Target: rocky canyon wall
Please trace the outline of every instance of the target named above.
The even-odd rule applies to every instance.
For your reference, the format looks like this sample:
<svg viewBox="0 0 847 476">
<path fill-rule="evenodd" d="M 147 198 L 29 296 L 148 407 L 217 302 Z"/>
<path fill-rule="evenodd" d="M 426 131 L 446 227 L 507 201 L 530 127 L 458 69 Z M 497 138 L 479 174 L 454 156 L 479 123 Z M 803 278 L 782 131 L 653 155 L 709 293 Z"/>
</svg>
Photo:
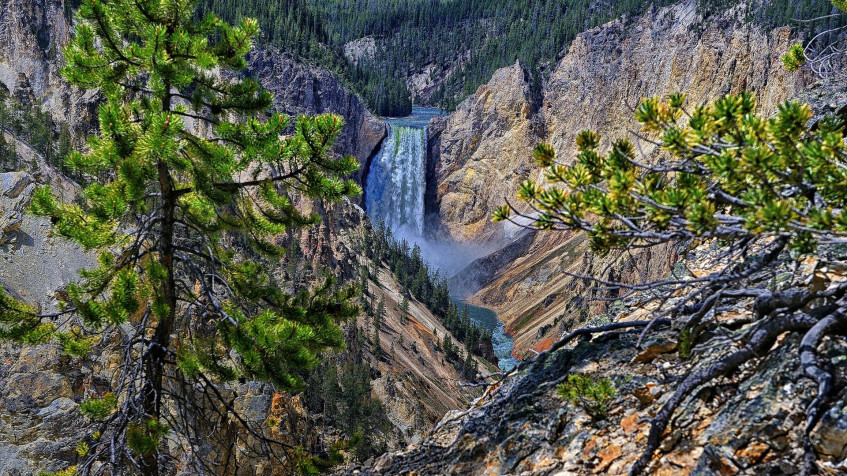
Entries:
<svg viewBox="0 0 847 476">
<path fill-rule="evenodd" d="M 527 177 L 538 178 L 539 172 L 532 162 L 532 147 L 539 141 L 550 142 L 563 162 L 573 161 L 575 136 L 580 130 L 591 129 L 601 134 L 603 145 L 638 128 L 631 112 L 641 98 L 678 92 L 686 92 L 691 106 L 715 99 L 727 93 L 748 90 L 756 92 L 761 113 L 772 114 L 780 102 L 799 95 L 811 81 L 808 75 L 786 73 L 779 59 L 794 39 L 788 28 L 765 31 L 756 26 L 738 24 L 729 11 L 719 17 L 704 19 L 696 12 L 696 1 L 685 1 L 671 7 L 651 10 L 638 18 L 618 20 L 578 35 L 552 70 L 544 86 L 541 110 L 532 113 L 528 79 L 520 64 L 500 69 L 491 80 L 458 107 L 430 146 L 440 160 L 435 166 L 434 205 L 441 231 L 457 240 L 486 244 L 507 241 L 514 231 L 489 221 L 493 210 L 507 199 L 513 202 L 518 184 Z M 662 276 L 674 262 L 673 249 L 653 250 L 649 256 L 612 265 L 589 254 L 583 237 L 566 233 L 546 233 L 537 235 L 530 246 L 506 248 L 496 260 L 510 263 L 477 284 L 472 301 L 495 308 L 516 336 L 517 353 L 533 348 L 542 349 L 567 329 L 605 312 L 605 306 L 583 301 L 586 284 L 567 276 L 564 271 L 632 279 Z M 642 150 L 648 155 L 653 147 L 641 142 Z"/>
<path fill-rule="evenodd" d="M 340 114 L 345 119 L 345 125 L 337 143 L 337 153 L 353 155 L 363 165 L 353 177 L 362 185 L 372 157 L 378 152 L 379 146 L 385 135 L 386 128 L 383 122 L 368 111 L 363 100 L 348 90 L 337 76 L 325 70 L 299 61 L 290 55 L 282 53 L 272 48 L 260 48 L 251 53 L 248 58 L 249 64 L 247 72 L 257 78 L 263 86 L 274 94 L 274 105 L 276 109 L 288 115 L 332 113 Z"/>
<path fill-rule="evenodd" d="M 0 474 L 33 474 L 65 468 L 76 460 L 75 446 L 87 423 L 77 409 L 85 390 L 93 383 L 107 389 L 109 372 L 117 366 L 116 356 L 107 353 L 87 359 L 64 357 L 55 345 L 27 347 L 0 345 Z M 419 438 L 445 411 L 466 406 L 479 390 L 459 387 L 460 375 L 451 363 L 445 361 L 434 343 L 450 332 L 420 303 L 410 298 L 408 318 L 399 311 L 402 296 L 391 270 L 381 269 L 378 282 L 370 283 L 376 300 L 384 297 L 388 314 L 380 332 L 386 356 L 361 363 L 371 368 L 373 394 L 383 403 L 391 426 L 386 437 L 389 448 Z M 61 50 L 70 37 L 63 0 L 13 0 L 0 11 L 0 87 L 25 104 L 49 112 L 56 124 L 69 124 L 77 139 L 95 130 L 98 94 L 79 91 L 65 83 L 60 74 Z M 92 265 L 94 258 L 51 234 L 48 221 L 26 215 L 26 204 L 34 182 L 51 183 L 61 195 L 71 199 L 77 188 L 23 142 L 6 132 L 6 141 L 14 141 L 29 167 L 28 174 L 0 174 L 0 283 L 7 291 L 46 310 L 57 303 L 52 292 L 74 279 L 79 268 Z M 370 159 L 377 151 L 386 131 L 383 123 L 366 110 L 363 100 L 349 91 L 335 75 L 273 50 L 258 50 L 250 55 L 248 71 L 275 95 L 275 109 L 290 115 L 332 112 L 343 115 L 346 124 L 337 143 L 336 153 L 355 156 L 364 165 L 356 177 L 361 182 Z M 320 225 L 297 233 L 304 259 L 310 262 L 310 268 L 324 270 L 344 280 L 354 279 L 358 274 L 360 238 L 370 221 L 356 204 L 344 202 L 335 205 L 309 204 L 324 217 Z M 261 424 L 279 401 L 269 387 L 247 382 L 230 389 L 239 394 L 239 405 L 248 410 L 246 417 Z M 345 324 L 350 334 L 358 327 L 370 330 L 372 326 L 363 315 L 358 321 Z M 263 474 L 263 466 L 244 465 L 245 470 Z M 281 262 L 278 273 L 286 272 Z"/>
</svg>

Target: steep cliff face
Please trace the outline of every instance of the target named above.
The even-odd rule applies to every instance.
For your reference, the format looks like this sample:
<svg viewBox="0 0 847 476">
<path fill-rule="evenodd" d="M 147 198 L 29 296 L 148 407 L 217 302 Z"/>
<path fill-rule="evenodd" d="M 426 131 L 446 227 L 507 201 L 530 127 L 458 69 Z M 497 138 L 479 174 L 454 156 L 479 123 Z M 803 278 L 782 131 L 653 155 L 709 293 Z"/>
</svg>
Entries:
<svg viewBox="0 0 847 476">
<path fill-rule="evenodd" d="M 65 16 L 65 2 L 61 0 L 13 0 L 5 3 L 0 12 L 0 89 L 5 89 L 26 106 L 35 106 L 49 112 L 56 122 L 69 125 L 72 132 L 81 132 L 89 129 L 96 117 L 97 94 L 93 92 L 83 92 L 69 86 L 59 74 L 62 65 L 61 50 L 69 40 L 70 28 Z"/>
<path fill-rule="evenodd" d="M 545 98 L 542 113 L 548 128 L 547 140 L 553 144 L 560 156 L 567 160 L 575 149 L 573 141 L 579 131 L 587 128 L 597 131 L 607 138 L 621 136 L 636 128 L 631 109 L 644 97 L 681 92 L 688 94 L 688 105 L 694 105 L 709 101 L 727 93 L 748 90 L 756 93 L 761 113 L 768 115 L 776 111 L 778 104 L 801 91 L 810 77 L 788 73 L 781 64 L 780 57 L 791 44 L 791 30 L 784 28 L 768 32 L 751 25 L 741 25 L 729 19 L 730 12 L 723 16 L 704 20 L 698 15 L 695 1 L 686 1 L 671 7 L 654 10 L 631 22 L 617 21 L 578 36 L 553 71 L 545 89 Z"/>
<path fill-rule="evenodd" d="M 696 2 L 688 1 L 662 9 L 654 9 L 635 19 L 615 21 L 579 35 L 553 69 L 545 85 L 540 111 L 530 114 L 528 85 L 519 65 L 500 70 L 491 81 L 457 109 L 432 147 L 438 149 L 440 162 L 436 167 L 436 206 L 440 223 L 454 238 L 483 243 L 505 239 L 511 232 L 499 224 L 490 223 L 491 212 L 506 199 L 513 201 L 517 184 L 526 177 L 540 178 L 531 158 L 533 145 L 542 139 L 554 145 L 560 160 L 571 162 L 575 150 L 574 139 L 579 130 L 591 129 L 601 134 L 604 143 L 637 129 L 631 110 L 642 97 L 680 92 L 688 93 L 688 105 L 703 103 L 730 92 L 749 90 L 756 92 L 762 114 L 772 114 L 779 103 L 802 92 L 810 77 L 785 73 L 778 58 L 790 45 L 791 33 L 787 28 L 767 32 L 720 17 L 703 20 L 696 11 Z M 511 256 L 510 263 L 475 286 L 465 283 L 478 292 L 471 300 L 495 308 L 516 336 L 516 353 L 532 348 L 541 350 L 565 330 L 606 311 L 605 306 L 583 304 L 584 283 L 564 274 L 563 270 L 578 274 L 617 273 L 617 277 L 659 277 L 675 262 L 671 249 L 626 263 L 608 267 L 616 257 L 601 260 L 588 254 L 583 237 L 566 233 L 539 234 L 525 252 Z M 654 147 L 642 140 L 640 146 L 648 156 Z"/>
<path fill-rule="evenodd" d="M 636 126 L 631 110 L 641 98 L 678 92 L 688 93 L 688 105 L 695 105 L 734 91 L 747 90 L 756 92 L 762 114 L 772 114 L 780 102 L 797 94 L 808 81 L 808 77 L 786 73 L 778 57 L 790 46 L 791 32 L 787 28 L 765 32 L 756 27 L 719 19 L 703 20 L 696 11 L 696 1 L 685 1 L 673 7 L 656 9 L 629 21 L 619 20 L 578 35 L 553 69 L 543 89 L 543 102 L 538 113 L 532 113 L 527 73 L 517 64 L 497 71 L 490 81 L 460 105 L 447 122 L 435 145 L 439 152 L 436 174 L 438 193 L 436 199 L 442 223 L 454 237 L 478 242 L 503 237 L 502 225 L 489 224 L 491 212 L 507 198 L 511 199 L 520 180 L 537 172 L 531 161 L 532 147 L 541 140 L 551 142 L 562 160 L 570 161 L 575 149 L 572 141 L 580 130 L 593 129 L 607 139 L 625 135 Z"/>
<path fill-rule="evenodd" d="M 3 46 L 0 56 L 0 81 L 8 91 L 19 93 L 22 98 L 34 101 L 42 97 L 61 82 L 55 67 L 50 64 L 57 61 L 60 48 L 68 41 L 69 27 L 65 20 L 63 2 L 53 1 L 13 1 L 7 3 L 0 13 L 0 40 Z"/>
<path fill-rule="evenodd" d="M 378 282 L 370 281 L 369 286 L 371 297 L 375 302 L 384 299 L 386 306 L 386 315 L 381 324 L 379 332 L 382 350 L 381 357 L 374 359 L 374 366 L 379 372 L 379 377 L 372 382 L 374 391 L 387 410 L 389 420 L 404 435 L 400 443 L 417 443 L 447 411 L 468 407 L 471 401 L 482 393 L 482 389 L 460 386 L 466 380 L 449 360 L 440 345 L 446 335 L 454 342 L 459 342 L 423 304 L 413 299 L 409 301 L 409 311 L 407 315 L 400 309 L 404 298 L 402 287 L 387 267 L 380 267 Z M 373 330 L 373 321 L 362 316 L 356 324 L 365 330 Z M 497 370 L 491 364 L 477 358 L 480 369 L 485 373 Z"/>
<path fill-rule="evenodd" d="M 481 86 L 475 94 L 463 102 L 447 120 L 437 140 L 434 170 L 436 182 L 436 208 L 444 231 L 457 241 L 491 242 L 503 239 L 502 226 L 490 224 L 490 212 L 495 205 L 502 203 L 506 192 L 514 189 L 531 171 L 531 159 L 528 155 L 535 143 L 542 139 L 537 127 L 536 118 L 531 115 L 528 80 L 519 62 L 512 66 L 498 70 L 487 85 Z"/>
<path fill-rule="evenodd" d="M 289 55 L 280 53 L 273 49 L 259 49 L 250 54 L 248 73 L 256 77 L 265 88 L 274 93 L 274 105 L 279 111 L 293 116 L 304 114 L 337 113 L 344 117 L 345 125 L 337 143 L 338 153 L 354 155 L 363 165 L 353 178 L 362 183 L 370 164 L 370 160 L 378 151 L 378 147 L 385 135 L 385 124 L 368 111 L 362 99 L 348 90 L 336 76 L 329 72 L 300 62 Z"/>
</svg>

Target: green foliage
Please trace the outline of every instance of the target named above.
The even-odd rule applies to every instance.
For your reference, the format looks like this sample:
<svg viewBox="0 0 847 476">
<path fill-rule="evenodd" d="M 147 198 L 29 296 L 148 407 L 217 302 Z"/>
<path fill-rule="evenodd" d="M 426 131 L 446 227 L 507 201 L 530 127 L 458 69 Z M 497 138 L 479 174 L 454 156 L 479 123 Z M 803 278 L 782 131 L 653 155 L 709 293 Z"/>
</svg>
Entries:
<svg viewBox="0 0 847 476">
<path fill-rule="evenodd" d="M 605 418 L 615 397 L 616 391 L 612 382 L 609 378 L 577 374 L 570 374 L 567 381 L 555 387 L 561 397 L 583 408 L 590 417 L 595 420 L 601 420 Z"/>
<path fill-rule="evenodd" d="M 308 0 L 237 2 L 233 0 L 205 0 L 199 4 L 202 16 L 215 11 L 229 21 L 240 22 L 242 18 L 249 17 L 255 18 L 264 26 L 263 37 L 266 42 L 284 51 L 309 60 L 335 72 L 355 91 L 363 97 L 371 110 L 378 114 L 388 116 L 405 116 L 411 112 L 411 97 L 405 82 L 398 74 L 397 68 L 390 62 L 378 61 L 356 64 L 349 62 L 343 54 L 339 37 L 331 31 L 335 27 L 326 21 L 336 21 L 327 17 L 329 13 L 342 5 Z M 357 12 L 371 11 L 371 8 L 357 8 L 353 9 Z"/>
<path fill-rule="evenodd" d="M 751 93 L 727 95 L 711 104 L 686 112 L 682 107 L 682 97 L 676 96 L 665 102 L 656 97 L 643 100 L 634 113 L 644 132 L 657 136 L 663 152 L 655 167 L 634 156 L 634 146 L 626 139 L 615 141 L 607 153 L 599 154 L 596 140 L 588 140 L 588 133 L 579 134 L 577 161 L 569 167 L 550 158 L 546 167 L 547 186 L 528 181 L 518 190 L 518 197 L 540 211 L 533 224 L 540 229 L 560 228 L 586 230 L 594 250 L 600 253 L 638 243 L 652 243 L 688 237 L 738 239 L 744 236 L 791 236 L 791 247 L 799 253 L 813 253 L 818 244 L 835 242 L 847 232 L 847 214 L 842 210 L 847 200 L 847 170 L 845 166 L 844 121 L 838 118 L 823 119 L 814 130 L 807 126 L 813 114 L 808 106 L 793 102 L 783 103 L 773 117 L 763 118 L 755 114 L 756 100 Z M 495 220 L 507 219 L 513 210 L 502 206 L 494 215 Z"/>
<path fill-rule="evenodd" d="M 348 450 L 360 462 L 385 451 L 384 437 L 391 427 L 382 404 L 378 399 L 374 398 L 371 383 L 371 367 L 363 361 L 364 355 L 361 348 L 341 352 L 330 358 L 326 358 L 309 373 L 307 389 L 303 398 L 310 412 L 324 415 L 324 423 L 340 430 L 347 440 L 339 443 L 337 450 Z"/>
<path fill-rule="evenodd" d="M 49 472 L 43 471 L 39 472 L 39 476 L 77 476 L 77 466 L 71 466 L 65 469 L 55 472 Z"/>
<path fill-rule="evenodd" d="M 360 192 L 355 183 L 341 178 L 357 168 L 354 158 L 327 158 L 343 124 L 339 116 L 298 117 L 293 134 L 280 138 L 289 121 L 276 113 L 260 118 L 272 97 L 252 80 L 225 81 L 214 79 L 213 68 L 241 69 L 259 25 L 250 18 L 233 27 L 210 15 L 194 23 L 191 2 L 180 2 L 174 10 L 158 4 L 146 5 L 144 12 L 132 1 L 82 3 L 76 33 L 65 51 L 67 63 L 62 73 L 77 86 L 102 88 L 107 100 L 100 110 L 100 135 L 90 137 L 87 152 L 70 154 L 66 166 L 79 173 L 111 178 L 93 183 L 84 189 L 84 204 L 60 204 L 45 187 L 36 190 L 31 211 L 51 218 L 56 232 L 92 249 L 120 247 L 145 258 L 132 260 L 111 252 L 102 252 L 98 268 L 84 272 L 82 283 L 68 287 L 69 300 L 88 328 L 121 323 L 147 308 L 162 321 L 176 313 L 174 298 L 157 293 L 175 274 L 161 249 L 146 248 L 135 239 L 157 233 L 172 241 L 172 230 L 144 227 L 144 218 L 167 214 L 173 222 L 178 214 L 190 239 L 206 239 L 209 253 L 219 258 L 220 272 L 236 292 L 233 301 L 223 305 L 239 318 L 222 320 L 219 330 L 222 342 L 203 344 L 217 356 L 229 347 L 241 356 L 242 374 L 272 380 L 283 386 L 297 386 L 298 380 L 290 371 L 313 363 L 316 350 L 341 345 L 340 331 L 333 321 L 354 315 L 347 290 L 338 290 L 328 281 L 311 298 L 285 295 L 267 274 L 262 260 L 236 259 L 223 248 L 221 231 L 241 233 L 259 256 L 277 256 L 280 250 L 267 239 L 290 228 L 315 223 L 317 217 L 300 215 L 274 178 L 257 179 L 262 163 L 294 171 L 288 179 L 305 196 L 334 200 Z M 230 378 L 236 375 L 208 358 L 182 363 L 192 376 L 200 370 L 222 370 L 219 375 Z M 186 125 L 186 118 L 199 119 L 213 126 L 216 139 L 194 135 Z M 124 232 L 126 220 L 141 215 L 135 234 Z M 246 312 L 245 304 L 262 300 L 269 309 Z M 232 180 L 240 172 L 256 179 L 239 183 Z M 253 197 L 243 191 L 251 186 L 259 191 Z M 151 195 L 151 187 L 162 189 Z"/>
<path fill-rule="evenodd" d="M 342 451 L 350 450 L 351 446 L 349 442 L 353 439 L 346 441 L 337 441 L 330 446 L 328 454 L 324 457 L 308 453 L 301 448 L 297 448 L 293 456 L 294 465 L 299 473 L 305 475 L 317 475 L 327 473 L 334 467 L 344 463 L 344 457 Z"/>
<path fill-rule="evenodd" d="M 843 51 L 844 33 L 847 26 L 847 3 L 842 0 L 833 0 L 822 5 L 812 1 L 810 6 L 804 2 L 800 2 L 795 9 L 794 16 L 800 24 L 801 41 L 793 44 L 781 58 L 784 66 L 789 72 L 794 72 L 804 65 L 809 64 L 809 69 L 820 78 L 827 78 L 844 68 L 844 57 L 839 53 Z"/>
<path fill-rule="evenodd" d="M 79 330 L 75 330 L 67 333 L 56 333 L 56 337 L 64 352 L 69 355 L 77 357 L 85 357 L 91 350 L 93 346 L 97 341 L 97 337 L 86 337 L 80 334 Z"/>
<path fill-rule="evenodd" d="M 327 279 L 309 290 L 305 283 L 292 288 L 274 273 L 286 248 L 277 244 L 280 234 L 319 222 L 318 215 L 302 213 L 294 203 L 309 200 L 338 201 L 360 193 L 359 185 L 347 178 L 359 165 L 353 157 L 337 157 L 332 150 L 344 124 L 339 115 L 301 116 L 294 120 L 268 111 L 273 95 L 239 73 L 260 29 L 256 20 L 245 18 L 233 26 L 214 15 L 197 16 L 194 0 L 96 0 L 79 3 L 74 34 L 65 49 L 63 75 L 76 87 L 99 90 L 105 99 L 98 111 L 100 131 L 88 138 L 86 149 L 68 154 L 64 165 L 87 183 L 76 203 L 62 203 L 47 186 L 35 190 L 30 212 L 51 219 L 54 234 L 75 241 L 87 250 L 99 250 L 97 266 L 82 272 L 80 281 L 65 288 L 62 314 L 41 316 L 0 290 L 0 337 L 26 343 L 57 341 L 69 355 L 87 356 L 102 336 L 121 326 L 124 366 L 144 371 L 120 372 L 115 394 L 82 402 L 81 411 L 91 419 L 113 418 L 110 437 L 125 438 L 147 475 L 158 472 L 157 452 L 162 438 L 170 429 L 159 421 L 165 380 L 210 392 L 199 400 L 218 398 L 208 385 L 243 378 L 266 380 L 285 390 L 302 390 L 303 377 L 320 352 L 344 345 L 339 322 L 356 315 L 355 288 Z M 177 400 L 178 415 L 191 415 L 191 401 Z M 59 130 L 59 150 L 70 149 L 69 132 Z M 94 441 L 85 459 L 103 457 Z M 53 327 L 61 316 L 62 333 Z"/>
<path fill-rule="evenodd" d="M 376 61 L 365 62 L 361 69 L 393 74 L 399 71 L 405 76 L 432 64 L 442 69 L 454 65 L 458 68 L 435 93 L 430 103 L 452 109 L 461 100 L 489 80 L 495 69 L 513 64 L 517 58 L 531 71 L 530 81 L 535 97 L 540 93 L 543 67 L 556 61 L 572 39 L 579 33 L 618 17 L 642 12 L 651 3 L 639 0 L 612 2 L 600 6 L 588 0 L 549 1 L 531 0 L 510 1 L 500 0 L 474 1 L 422 1 L 400 2 L 392 0 L 378 0 L 363 7 L 362 2 L 324 1 L 309 0 L 308 7 L 319 17 L 329 45 L 339 49 L 347 42 L 368 36 L 376 38 L 379 42 Z"/>
<path fill-rule="evenodd" d="M 107 417 L 116 409 L 117 401 L 117 395 L 113 393 L 107 393 L 98 398 L 87 399 L 80 402 L 80 412 L 91 420 L 98 421 L 104 420 Z"/>
<path fill-rule="evenodd" d="M 50 341 L 53 337 L 55 329 L 53 325 L 48 323 L 43 323 L 34 308 L 9 295 L 1 285 L 0 288 L 0 339 L 20 342 L 33 345 Z"/>
<path fill-rule="evenodd" d="M 686 359 L 691 356 L 692 349 L 695 341 L 695 334 L 689 328 L 685 328 L 680 331 L 680 334 L 678 344 L 680 358 L 681 357 Z"/>
<path fill-rule="evenodd" d="M 13 136 L 43 157 L 46 163 L 53 166 L 75 179 L 81 179 L 64 165 L 63 159 L 70 151 L 72 145 L 70 132 L 66 124 L 60 125 L 54 122 L 49 112 L 43 111 L 39 106 L 10 96 L 4 92 L 0 90 L 0 130 Z M 0 170 L 13 171 L 25 169 L 35 172 L 34 163 L 23 163 L 19 156 L 15 142 L 6 140 L 4 134 L 0 134 Z"/>
<path fill-rule="evenodd" d="M 169 427 L 155 419 L 150 419 L 146 421 L 139 423 L 138 422 L 130 423 L 126 433 L 127 437 L 127 444 L 132 451 L 139 455 L 149 455 L 156 452 L 160 442 L 170 431 Z"/>
<path fill-rule="evenodd" d="M 76 447 L 76 452 L 78 456 L 82 457 L 86 456 L 90 452 L 90 448 L 88 444 L 84 442 L 79 442 Z"/>
<path fill-rule="evenodd" d="M 790 72 L 797 71 L 806 61 L 803 47 L 801 43 L 794 43 L 789 49 L 781 58 L 781 60 L 785 68 Z"/>
</svg>

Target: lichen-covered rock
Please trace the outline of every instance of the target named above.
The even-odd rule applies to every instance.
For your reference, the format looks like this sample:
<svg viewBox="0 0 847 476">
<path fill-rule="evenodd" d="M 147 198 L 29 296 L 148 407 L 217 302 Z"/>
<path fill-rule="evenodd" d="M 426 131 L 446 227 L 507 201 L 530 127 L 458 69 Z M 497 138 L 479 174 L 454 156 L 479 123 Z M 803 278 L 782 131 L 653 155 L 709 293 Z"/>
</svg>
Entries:
<svg viewBox="0 0 847 476">
<path fill-rule="evenodd" d="M 645 450 L 651 420 L 683 387 L 686 378 L 713 368 L 748 342 L 753 331 L 768 326 L 768 318 L 754 315 L 754 297 L 724 301 L 706 330 L 693 336 L 682 331 L 690 315 L 683 311 L 674 318 L 672 329 L 653 329 L 640 339 L 641 328 L 583 336 L 555 352 L 544 352 L 515 376 L 493 386 L 468 411 L 446 415 L 426 440 L 378 459 L 378 463 L 345 470 L 346 474 L 599 474 L 624 475 Z M 644 475 L 799 474 L 804 465 L 806 418 L 818 391 L 817 383 L 805 375 L 799 354 L 803 332 L 785 331 L 769 349 L 727 373 L 685 391 Z M 773 278 L 795 268 L 793 260 L 778 260 L 767 272 L 747 279 L 746 286 L 763 289 L 792 289 L 816 286 L 833 292 L 847 279 L 847 268 L 838 250 L 821 249 L 819 258 L 807 260 L 800 270 L 778 282 Z M 841 474 L 847 466 L 847 386 L 836 384 L 827 396 L 824 412 L 809 437 L 822 474 Z M 630 322 L 632 315 L 650 316 L 676 305 L 687 293 L 655 305 L 644 292 L 623 300 L 609 319 L 618 322 Z M 847 342 L 839 335 L 831 335 L 817 347 L 835 383 L 847 380 Z M 694 271 L 714 262 L 720 253 L 720 243 L 714 240 L 691 247 L 680 266 Z M 607 379 L 615 388 L 608 402 L 597 396 L 610 394 L 601 390 L 557 392 L 558 385 L 571 384 L 574 373 L 582 376 L 583 388 Z"/>
<path fill-rule="evenodd" d="M 462 414 L 447 414 L 431 435 L 421 443 L 377 459 L 371 466 L 344 469 L 343 474 L 465 474 L 469 475 L 500 474 L 597 474 L 624 475 L 643 449 L 650 418 L 669 397 L 675 385 L 694 368 L 709 365 L 717 356 L 704 353 L 685 361 L 676 352 L 642 364 L 632 362 L 638 351 L 634 346 L 637 336 L 618 334 L 615 338 L 581 342 L 573 349 L 560 351 L 503 386 L 494 399 Z M 797 381 L 799 362 L 797 355 L 798 338 L 780 350 L 761 359 L 744 380 L 726 379 L 700 389 L 679 411 L 648 474 L 661 475 L 698 474 L 797 474 L 802 464 L 802 436 L 805 419 L 804 410 L 815 394 L 810 382 Z M 572 372 L 608 377 L 615 382 L 616 395 L 605 420 L 593 421 L 581 408 L 559 397 L 554 386 Z M 847 391 L 836 394 L 828 419 L 820 422 L 814 442 L 822 467 L 838 467 L 843 460 L 843 409 L 847 403 Z M 644 399 L 645 389 L 659 398 Z M 837 378 L 845 378 L 843 367 Z M 847 352 L 843 344 L 837 351 Z"/>
<path fill-rule="evenodd" d="M 0 433 L 0 475 L 25 475 L 36 474 L 40 471 L 54 471 L 65 468 L 74 461 L 76 448 L 81 432 L 89 425 L 77 409 L 86 370 L 66 356 L 61 355 L 59 349 L 51 345 L 22 348 L 5 345 L 0 348 Z"/>
</svg>

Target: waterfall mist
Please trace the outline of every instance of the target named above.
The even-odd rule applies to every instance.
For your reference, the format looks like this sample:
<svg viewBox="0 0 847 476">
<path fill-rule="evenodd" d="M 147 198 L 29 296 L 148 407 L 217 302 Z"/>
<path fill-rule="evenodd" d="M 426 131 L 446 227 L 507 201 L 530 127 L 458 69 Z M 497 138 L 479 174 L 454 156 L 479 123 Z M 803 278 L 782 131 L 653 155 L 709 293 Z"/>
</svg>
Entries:
<svg viewBox="0 0 847 476">
<path fill-rule="evenodd" d="M 388 130 L 379 152 L 372 160 L 367 176 L 365 199 L 366 210 L 374 223 L 384 222 L 396 237 L 418 245 L 425 260 L 449 276 L 458 272 L 473 261 L 495 249 L 433 237 L 424 227 L 426 181 L 428 122 L 440 113 L 437 109 L 415 107 L 410 117 L 386 120 Z"/>
</svg>

